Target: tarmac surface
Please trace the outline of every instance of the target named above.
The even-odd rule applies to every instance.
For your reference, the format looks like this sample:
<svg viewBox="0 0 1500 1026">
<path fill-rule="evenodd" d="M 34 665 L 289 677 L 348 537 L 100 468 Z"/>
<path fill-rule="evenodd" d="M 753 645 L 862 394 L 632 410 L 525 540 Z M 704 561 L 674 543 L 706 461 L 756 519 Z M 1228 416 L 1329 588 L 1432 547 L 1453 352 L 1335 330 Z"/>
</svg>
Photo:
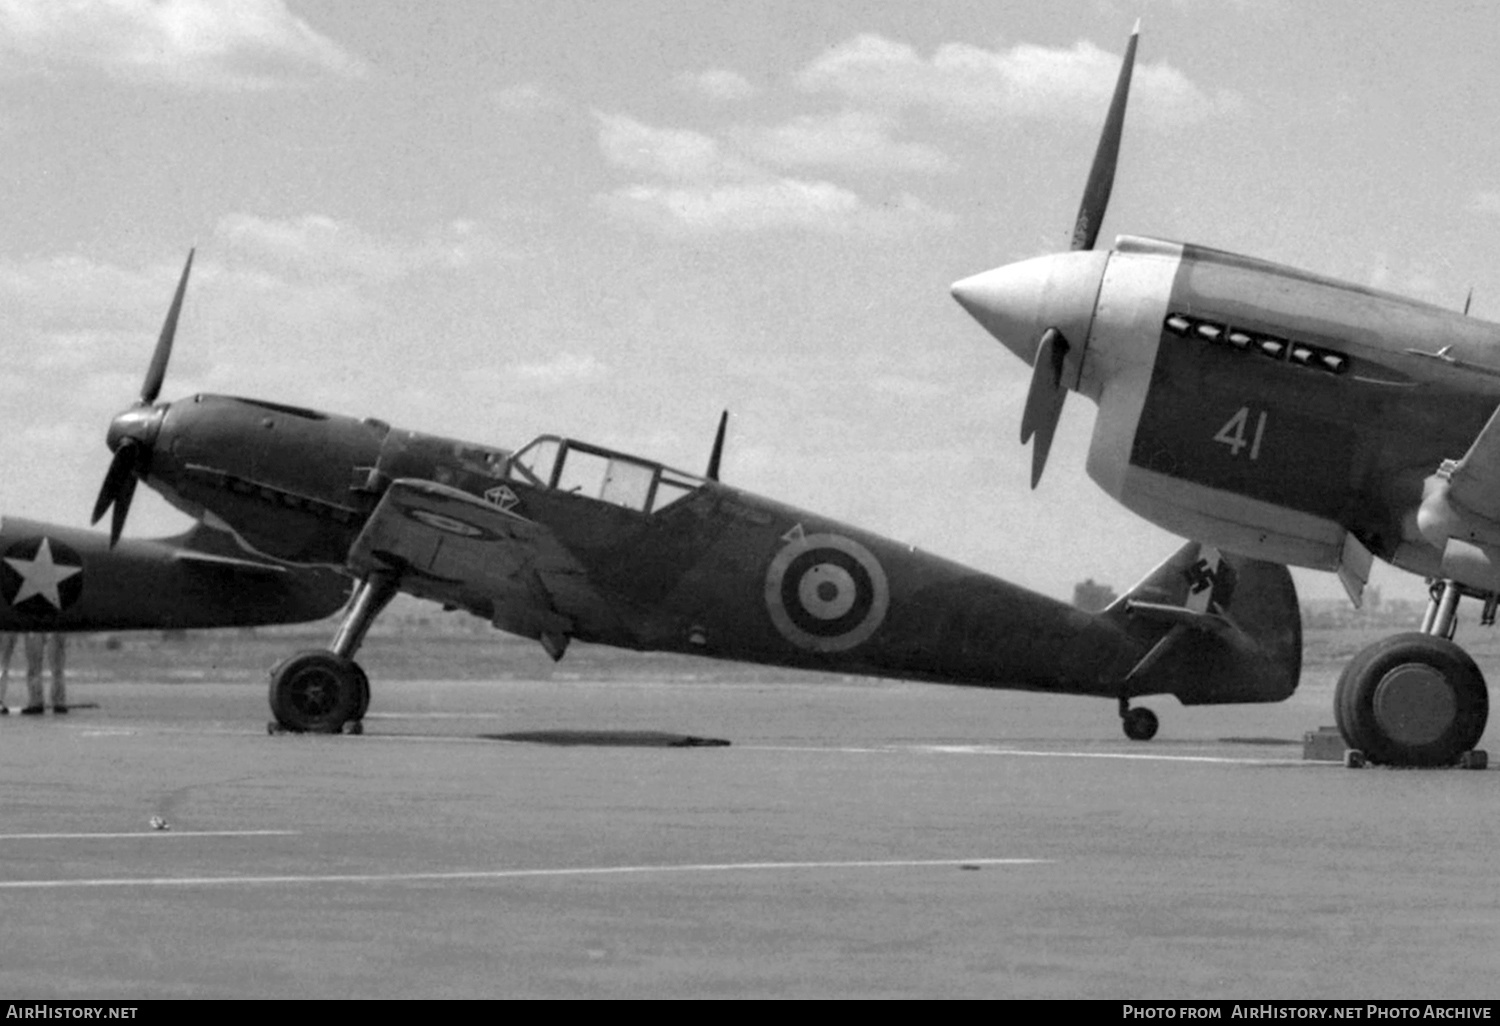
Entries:
<svg viewBox="0 0 1500 1026">
<path fill-rule="evenodd" d="M 365 736 L 267 736 L 264 689 L 244 682 L 73 684 L 71 715 L 0 719 L 4 812 L 0 827 L 0 998 L 967 997 L 1493 999 L 1500 990 L 1500 887 L 1494 886 L 1500 772 L 1356 770 L 1301 759 L 1301 734 L 1330 721 L 1331 681 L 1312 681 L 1282 706 L 1192 709 L 1155 699 L 1164 729 L 1150 744 L 1124 740 L 1111 702 L 838 678 L 723 683 L 708 669 L 698 681 L 377 681 Z"/>
</svg>

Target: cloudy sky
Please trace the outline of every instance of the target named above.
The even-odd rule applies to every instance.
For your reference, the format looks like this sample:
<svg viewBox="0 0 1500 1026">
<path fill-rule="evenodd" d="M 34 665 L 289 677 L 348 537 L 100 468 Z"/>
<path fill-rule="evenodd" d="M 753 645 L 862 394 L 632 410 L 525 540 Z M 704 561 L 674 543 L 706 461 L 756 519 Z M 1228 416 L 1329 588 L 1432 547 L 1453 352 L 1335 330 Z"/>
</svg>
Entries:
<svg viewBox="0 0 1500 1026">
<path fill-rule="evenodd" d="M 1017 430 L 1029 372 L 971 321 L 947 294 L 951 281 L 1000 263 L 1064 248 L 1123 45 L 1137 16 L 1145 22 L 1119 177 L 1102 239 L 1124 231 L 1211 244 L 1458 306 L 1472 285 L 1475 315 L 1500 318 L 1500 22 L 1487 2 L 1330 1 L 898 0 L 454 0 L 424 4 L 325 0 L 0 0 L 0 511 L 82 524 L 109 460 L 102 436 L 111 415 L 134 399 L 187 248 L 200 247 L 164 398 L 211 390 L 279 399 L 514 448 L 541 431 L 568 434 L 700 471 L 720 408 L 733 411 L 724 475 L 734 484 L 934 550 L 1057 596 L 1088 575 L 1123 588 L 1171 549 L 1175 540 L 1116 507 L 1083 474 L 1093 406 L 1072 398 L 1042 486 L 1032 493 Z M 176 529 L 182 518 L 143 491 L 127 532 L 144 536 Z M 1305 592 L 1339 595 L 1331 575 L 1304 574 Z M 1387 591 L 1419 592 L 1388 571 Z"/>
</svg>

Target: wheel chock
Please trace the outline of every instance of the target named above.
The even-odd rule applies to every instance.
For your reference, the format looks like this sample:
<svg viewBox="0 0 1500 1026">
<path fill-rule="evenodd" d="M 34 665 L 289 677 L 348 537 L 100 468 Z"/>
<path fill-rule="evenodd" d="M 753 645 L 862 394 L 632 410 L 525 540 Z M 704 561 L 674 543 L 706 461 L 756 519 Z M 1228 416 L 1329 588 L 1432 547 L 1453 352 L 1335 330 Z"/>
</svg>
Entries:
<svg viewBox="0 0 1500 1026">
<path fill-rule="evenodd" d="M 1364 768 L 1367 764 L 1367 760 L 1363 751 L 1356 749 L 1349 749 L 1344 752 L 1343 760 L 1343 764 L 1346 768 L 1355 769 L 1359 769 Z"/>
<path fill-rule="evenodd" d="M 1487 751 L 1479 749 L 1463 753 L 1460 757 L 1457 764 L 1460 769 L 1483 770 L 1487 768 Z"/>
</svg>

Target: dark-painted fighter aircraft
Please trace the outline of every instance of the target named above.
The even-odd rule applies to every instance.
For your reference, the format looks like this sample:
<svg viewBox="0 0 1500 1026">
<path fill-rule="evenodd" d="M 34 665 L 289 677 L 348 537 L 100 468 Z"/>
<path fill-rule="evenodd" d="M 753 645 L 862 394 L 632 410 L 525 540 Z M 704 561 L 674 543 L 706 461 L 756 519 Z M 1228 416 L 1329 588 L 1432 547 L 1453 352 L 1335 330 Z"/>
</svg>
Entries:
<svg viewBox="0 0 1500 1026">
<path fill-rule="evenodd" d="M 349 579 L 329 570 L 294 568 L 245 554 L 226 534 L 201 526 L 176 537 L 148 540 L 123 540 L 115 544 L 103 534 L 6 516 L 0 520 L 0 632 L 42 632 L 198 628 L 299 622 L 324 618 L 338 611 L 349 597 Z"/>
<path fill-rule="evenodd" d="M 718 480 L 724 422 L 704 477 L 562 437 L 544 436 L 515 451 L 396 429 L 386 423 L 250 399 L 204 394 L 169 403 L 157 401 L 191 264 L 190 256 L 137 403 L 114 419 L 107 434 L 114 456 L 95 509 L 95 521 L 113 506 L 112 535 L 118 536 L 138 479 L 205 524 L 231 532 L 248 552 L 291 565 L 337 567 L 358 582 L 330 649 L 297 653 L 271 671 L 273 729 L 356 732 L 370 700 L 368 678 L 353 658 L 377 614 L 401 591 L 472 613 L 507 631 L 538 640 L 552 658 L 561 659 L 571 640 L 807 668 L 958 684 L 1098 695 L 1118 699 L 1127 734 L 1144 740 L 1156 732 L 1156 716 L 1128 702 L 1141 695 L 1168 693 L 1189 704 L 1278 701 L 1294 691 L 1300 670 L 1300 621 L 1294 589 L 1286 568 L 1187 544 L 1108 610 L 1090 615 L 932 555 L 726 486 Z"/>
<path fill-rule="evenodd" d="M 1113 180 L 1137 39 L 1132 34 L 1079 212 L 1071 251 L 1006 265 L 955 283 L 954 297 L 993 337 L 1034 367 L 1020 439 L 1033 442 L 1032 486 L 1040 476 L 1064 399 L 1072 389 L 1099 405 L 1086 470 L 1110 496 L 1161 527 L 1245 556 L 1336 572 L 1357 604 L 1374 557 L 1430 579 L 1432 599 L 1419 631 L 1382 639 L 1354 656 L 1336 686 L 1335 715 L 1346 742 L 1375 762 L 1410 765 L 1451 765 L 1480 740 L 1489 713 L 1486 683 L 1474 662 L 1453 640 L 1461 597 L 1480 600 L 1484 625 L 1493 623 L 1500 598 L 1500 327 L 1440 307 L 1232 253 L 1148 238 L 1120 236 L 1111 250 L 1094 249 Z"/>
</svg>

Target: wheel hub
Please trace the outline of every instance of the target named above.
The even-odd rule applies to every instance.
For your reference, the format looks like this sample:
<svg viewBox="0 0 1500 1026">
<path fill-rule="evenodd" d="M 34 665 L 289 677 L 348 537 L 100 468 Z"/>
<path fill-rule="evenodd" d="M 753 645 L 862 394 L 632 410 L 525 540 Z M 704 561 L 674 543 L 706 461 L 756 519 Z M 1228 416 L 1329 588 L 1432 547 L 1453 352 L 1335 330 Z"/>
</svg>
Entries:
<svg viewBox="0 0 1500 1026">
<path fill-rule="evenodd" d="M 337 682 L 326 672 L 315 670 L 309 670 L 300 675 L 292 684 L 290 690 L 294 703 L 301 712 L 311 717 L 326 714 L 333 706 L 337 692 Z"/>
<path fill-rule="evenodd" d="M 1444 675 L 1435 667 L 1417 663 L 1409 663 L 1394 668 L 1384 676 L 1376 687 L 1373 699 L 1373 709 L 1377 722 L 1392 739 L 1411 745 L 1427 744 L 1438 740 L 1451 726 L 1457 714 L 1457 703 L 1452 687 Z"/>
</svg>

